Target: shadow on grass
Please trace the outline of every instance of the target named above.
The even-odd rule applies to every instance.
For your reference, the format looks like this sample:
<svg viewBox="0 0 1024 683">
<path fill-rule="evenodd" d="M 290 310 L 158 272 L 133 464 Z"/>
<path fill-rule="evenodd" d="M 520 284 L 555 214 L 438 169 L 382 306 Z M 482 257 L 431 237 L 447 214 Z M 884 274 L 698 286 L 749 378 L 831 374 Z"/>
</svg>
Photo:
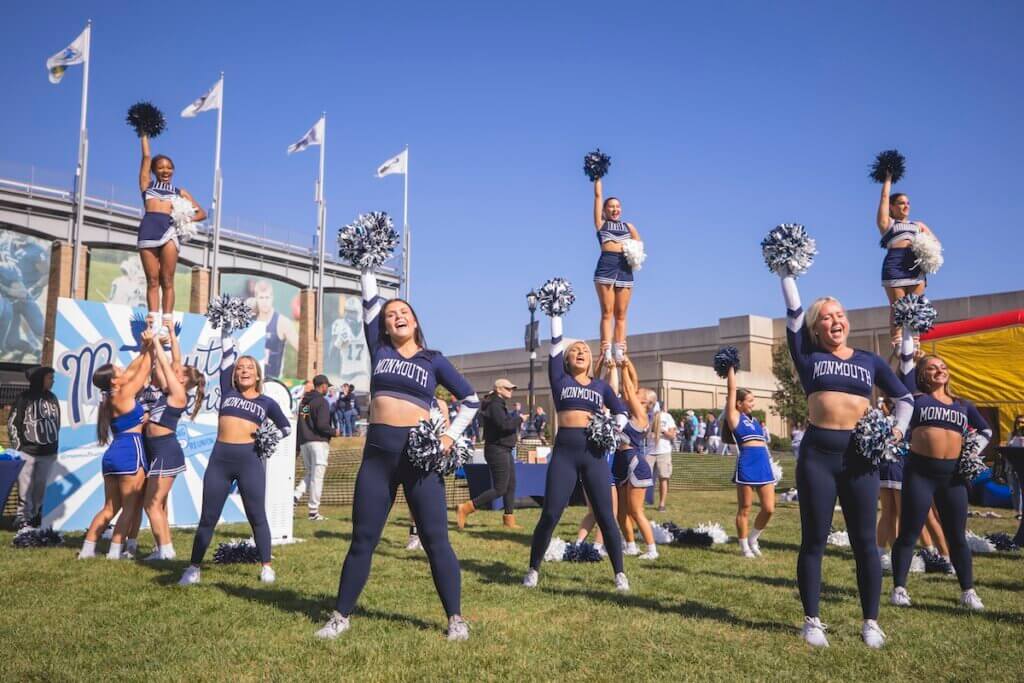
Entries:
<svg viewBox="0 0 1024 683">
<path fill-rule="evenodd" d="M 334 532 L 321 529 L 313 532 L 312 536 L 319 539 L 336 539 L 346 541 L 351 543 L 352 537 L 352 533 Z"/>
<path fill-rule="evenodd" d="M 472 559 L 460 559 L 460 567 L 465 571 L 473 572 L 481 577 L 483 583 L 505 584 L 514 585 L 521 583 L 521 573 L 525 573 L 525 569 L 519 570 L 504 562 L 483 562 Z"/>
<path fill-rule="evenodd" d="M 925 603 L 915 602 L 913 609 L 918 609 L 928 612 L 960 617 L 980 618 L 999 623 L 1024 625 L 1024 614 L 988 610 L 980 612 L 970 612 L 959 606 L 957 602 L 951 599 L 950 604 Z"/>
<path fill-rule="evenodd" d="M 1000 581 L 987 581 L 981 578 L 978 578 L 975 583 L 979 586 L 995 590 L 1018 591 L 1024 590 L 1024 581 L 1016 582 L 1015 583 Z"/>
<path fill-rule="evenodd" d="M 528 547 L 532 545 L 532 533 L 525 529 L 521 530 L 477 529 L 470 527 L 461 533 L 468 533 L 469 536 L 475 539 L 496 541 L 513 542 Z"/>
<path fill-rule="evenodd" d="M 753 630 L 775 633 L 793 633 L 798 630 L 793 625 L 777 622 L 755 621 L 736 616 L 727 609 L 701 603 L 685 600 L 674 604 L 664 600 L 647 598 L 632 594 L 622 594 L 605 591 L 548 588 L 544 591 L 570 597 L 579 597 L 611 604 L 647 610 L 659 614 L 677 614 L 682 617 L 709 620 Z"/>
<path fill-rule="evenodd" d="M 331 612 L 332 606 L 321 599 L 314 599 L 303 595 L 293 590 L 280 588 L 258 588 L 222 583 L 211 584 L 230 596 L 261 603 L 282 611 L 305 616 L 312 624 L 320 624 L 326 620 Z M 415 617 L 378 610 L 357 607 L 354 616 L 358 618 L 377 619 L 411 626 L 425 630 L 436 629 L 436 624 L 432 624 Z"/>
<path fill-rule="evenodd" d="M 754 574 L 755 575 L 744 576 L 743 580 L 758 582 L 769 586 L 797 591 L 799 587 L 795 578 L 776 577 Z M 841 587 L 822 582 L 821 586 L 820 597 L 827 599 L 857 598 L 859 593 L 851 587 Z M 737 575 L 710 571 L 701 571 L 696 573 L 734 581 L 737 579 Z"/>
</svg>

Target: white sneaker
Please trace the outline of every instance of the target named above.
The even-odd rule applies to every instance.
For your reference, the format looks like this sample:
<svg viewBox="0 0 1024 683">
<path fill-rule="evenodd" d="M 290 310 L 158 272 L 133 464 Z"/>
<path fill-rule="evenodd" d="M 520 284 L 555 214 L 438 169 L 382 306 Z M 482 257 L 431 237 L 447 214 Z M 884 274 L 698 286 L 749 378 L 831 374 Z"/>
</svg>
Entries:
<svg viewBox="0 0 1024 683">
<path fill-rule="evenodd" d="M 880 554 L 880 559 L 881 567 L 883 574 L 892 574 L 892 564 L 891 555 L 887 553 Z"/>
<path fill-rule="evenodd" d="M 159 548 L 143 558 L 142 559 L 143 562 L 159 561 L 165 559 Z"/>
<path fill-rule="evenodd" d="M 805 642 L 813 647 L 830 647 L 825 633 L 828 627 L 819 620 L 821 618 L 805 616 L 805 620 L 801 632 L 801 637 Z"/>
<path fill-rule="evenodd" d="M 974 588 L 962 592 L 960 600 L 960 605 L 970 610 L 977 611 L 984 611 L 985 608 Z"/>
<path fill-rule="evenodd" d="M 453 615 L 449 620 L 447 635 L 447 640 L 452 641 L 466 641 L 469 637 L 469 630 L 468 623 L 459 615 Z"/>
<path fill-rule="evenodd" d="M 264 565 L 261 569 L 260 576 L 260 581 L 264 583 L 274 583 L 276 580 L 276 574 L 272 567 L 268 565 Z"/>
<path fill-rule="evenodd" d="M 334 639 L 350 628 L 350 622 L 348 618 L 341 615 L 338 611 L 333 611 L 331 616 L 327 623 L 315 633 L 316 638 L 327 639 Z"/>
<path fill-rule="evenodd" d="M 749 548 L 753 555 L 757 557 L 762 557 L 762 553 L 757 542 L 755 541 L 749 543 Z"/>
<path fill-rule="evenodd" d="M 187 586 L 197 584 L 200 582 L 201 578 L 200 567 L 190 566 L 186 568 L 186 569 L 178 583 L 181 586 Z"/>
<path fill-rule="evenodd" d="M 81 551 L 77 554 L 76 559 L 81 560 L 95 559 L 97 556 L 95 552 L 91 552 L 87 553 L 83 551 Z"/>
<path fill-rule="evenodd" d="M 405 546 L 405 550 L 409 551 L 413 551 L 422 549 L 421 542 L 418 535 L 410 535 L 407 545 Z"/>
<path fill-rule="evenodd" d="M 308 516 L 308 521 L 326 521 L 329 519 L 318 512 L 311 512 Z"/>
<path fill-rule="evenodd" d="M 534 569 L 530 569 L 526 574 L 523 580 L 523 585 L 528 588 L 534 588 L 538 585 L 539 575 L 538 571 Z"/>
<path fill-rule="evenodd" d="M 651 545 L 646 552 L 638 556 L 638 560 L 655 560 L 659 558 L 659 554 L 655 546 Z"/>
<path fill-rule="evenodd" d="M 594 543 L 594 548 L 597 552 L 601 558 L 607 558 L 607 552 L 603 543 Z"/>
<path fill-rule="evenodd" d="M 905 587 L 894 587 L 890 596 L 890 604 L 901 607 L 907 607 L 911 606 L 911 599 Z"/>
<path fill-rule="evenodd" d="M 886 635 L 880 628 L 876 621 L 872 619 L 866 619 L 863 623 L 861 634 L 862 639 L 867 646 L 873 649 L 881 649 L 885 643 Z"/>
<path fill-rule="evenodd" d="M 628 580 L 625 574 L 620 572 L 615 575 L 615 587 L 616 591 L 623 593 L 629 592 L 630 588 Z"/>
<path fill-rule="evenodd" d="M 625 543 L 623 550 L 623 554 L 629 556 L 636 556 L 640 554 L 640 552 L 635 542 L 630 543 Z"/>
<path fill-rule="evenodd" d="M 743 557 L 749 559 L 755 559 L 758 557 L 749 546 L 745 547 L 742 547 L 741 550 Z"/>
</svg>

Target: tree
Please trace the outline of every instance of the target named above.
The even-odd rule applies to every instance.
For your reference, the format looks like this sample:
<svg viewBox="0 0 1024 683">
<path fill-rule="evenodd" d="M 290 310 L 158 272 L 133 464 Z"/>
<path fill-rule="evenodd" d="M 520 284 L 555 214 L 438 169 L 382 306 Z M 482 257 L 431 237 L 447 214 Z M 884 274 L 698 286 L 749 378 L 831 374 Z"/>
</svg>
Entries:
<svg viewBox="0 0 1024 683">
<path fill-rule="evenodd" d="M 807 401 L 800 380 L 786 346 L 781 344 L 775 344 L 772 351 L 772 372 L 779 386 L 772 396 L 774 403 L 771 412 L 782 417 L 788 421 L 791 427 L 803 425 L 807 418 Z"/>
</svg>

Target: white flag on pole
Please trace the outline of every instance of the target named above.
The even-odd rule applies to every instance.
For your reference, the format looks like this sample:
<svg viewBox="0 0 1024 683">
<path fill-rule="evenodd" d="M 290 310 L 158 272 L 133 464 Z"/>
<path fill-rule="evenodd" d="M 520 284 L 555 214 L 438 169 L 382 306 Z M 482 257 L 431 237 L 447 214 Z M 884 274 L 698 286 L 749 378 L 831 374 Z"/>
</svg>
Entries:
<svg viewBox="0 0 1024 683">
<path fill-rule="evenodd" d="M 407 171 L 407 158 L 408 150 L 406 149 L 397 155 L 381 164 L 375 175 L 379 178 L 392 174 L 405 174 Z"/>
<path fill-rule="evenodd" d="M 67 47 L 47 59 L 46 64 L 50 82 L 56 84 L 60 82 L 67 67 L 84 63 L 89 57 L 90 28 L 88 25 L 77 38 Z"/>
<path fill-rule="evenodd" d="M 310 146 L 322 144 L 324 136 L 324 119 L 322 116 L 313 127 L 305 133 L 303 137 L 295 143 L 289 146 L 287 152 L 289 154 L 296 152 L 301 152 Z"/>
<path fill-rule="evenodd" d="M 187 118 L 195 117 L 199 113 L 221 108 L 222 90 L 223 79 L 220 79 L 206 94 L 199 98 L 182 110 L 181 116 Z"/>
</svg>

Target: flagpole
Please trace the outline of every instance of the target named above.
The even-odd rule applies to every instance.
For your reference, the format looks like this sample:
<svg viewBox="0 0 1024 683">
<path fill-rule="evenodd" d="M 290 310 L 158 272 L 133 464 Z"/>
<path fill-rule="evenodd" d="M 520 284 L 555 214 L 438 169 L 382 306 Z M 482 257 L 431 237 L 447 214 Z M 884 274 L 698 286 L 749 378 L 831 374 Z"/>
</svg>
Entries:
<svg viewBox="0 0 1024 683">
<path fill-rule="evenodd" d="M 215 149 L 215 165 L 213 199 L 214 222 L 212 252 L 210 264 L 210 295 L 211 299 L 219 294 L 218 262 L 221 219 L 221 199 L 222 183 L 220 159 L 221 155 L 222 116 L 224 104 L 224 95 L 223 90 L 224 72 L 221 72 L 220 83 L 220 102 L 218 107 Z"/>
<path fill-rule="evenodd" d="M 406 164 L 404 176 L 403 211 L 403 229 L 405 240 L 403 248 L 403 277 L 405 284 L 405 299 L 411 302 L 410 271 L 410 260 L 411 238 L 408 221 L 408 196 L 409 174 L 409 162 L 408 143 L 405 150 L 406 152 Z"/>
<path fill-rule="evenodd" d="M 79 275 L 80 247 L 80 238 L 84 217 L 88 155 L 88 137 L 86 128 L 89 74 L 89 69 L 91 61 L 91 19 L 87 22 L 86 31 L 86 57 L 83 66 L 82 98 L 80 120 L 80 134 L 76 174 L 77 198 L 72 234 L 71 298 L 75 297 Z"/>
<path fill-rule="evenodd" d="M 323 184 L 324 178 L 326 135 L 326 112 L 322 112 L 323 128 L 320 144 L 319 172 L 318 181 L 318 232 L 319 252 L 316 320 L 315 338 L 318 340 L 322 339 L 323 312 L 324 283 L 325 243 L 325 211 L 324 188 Z"/>
</svg>

